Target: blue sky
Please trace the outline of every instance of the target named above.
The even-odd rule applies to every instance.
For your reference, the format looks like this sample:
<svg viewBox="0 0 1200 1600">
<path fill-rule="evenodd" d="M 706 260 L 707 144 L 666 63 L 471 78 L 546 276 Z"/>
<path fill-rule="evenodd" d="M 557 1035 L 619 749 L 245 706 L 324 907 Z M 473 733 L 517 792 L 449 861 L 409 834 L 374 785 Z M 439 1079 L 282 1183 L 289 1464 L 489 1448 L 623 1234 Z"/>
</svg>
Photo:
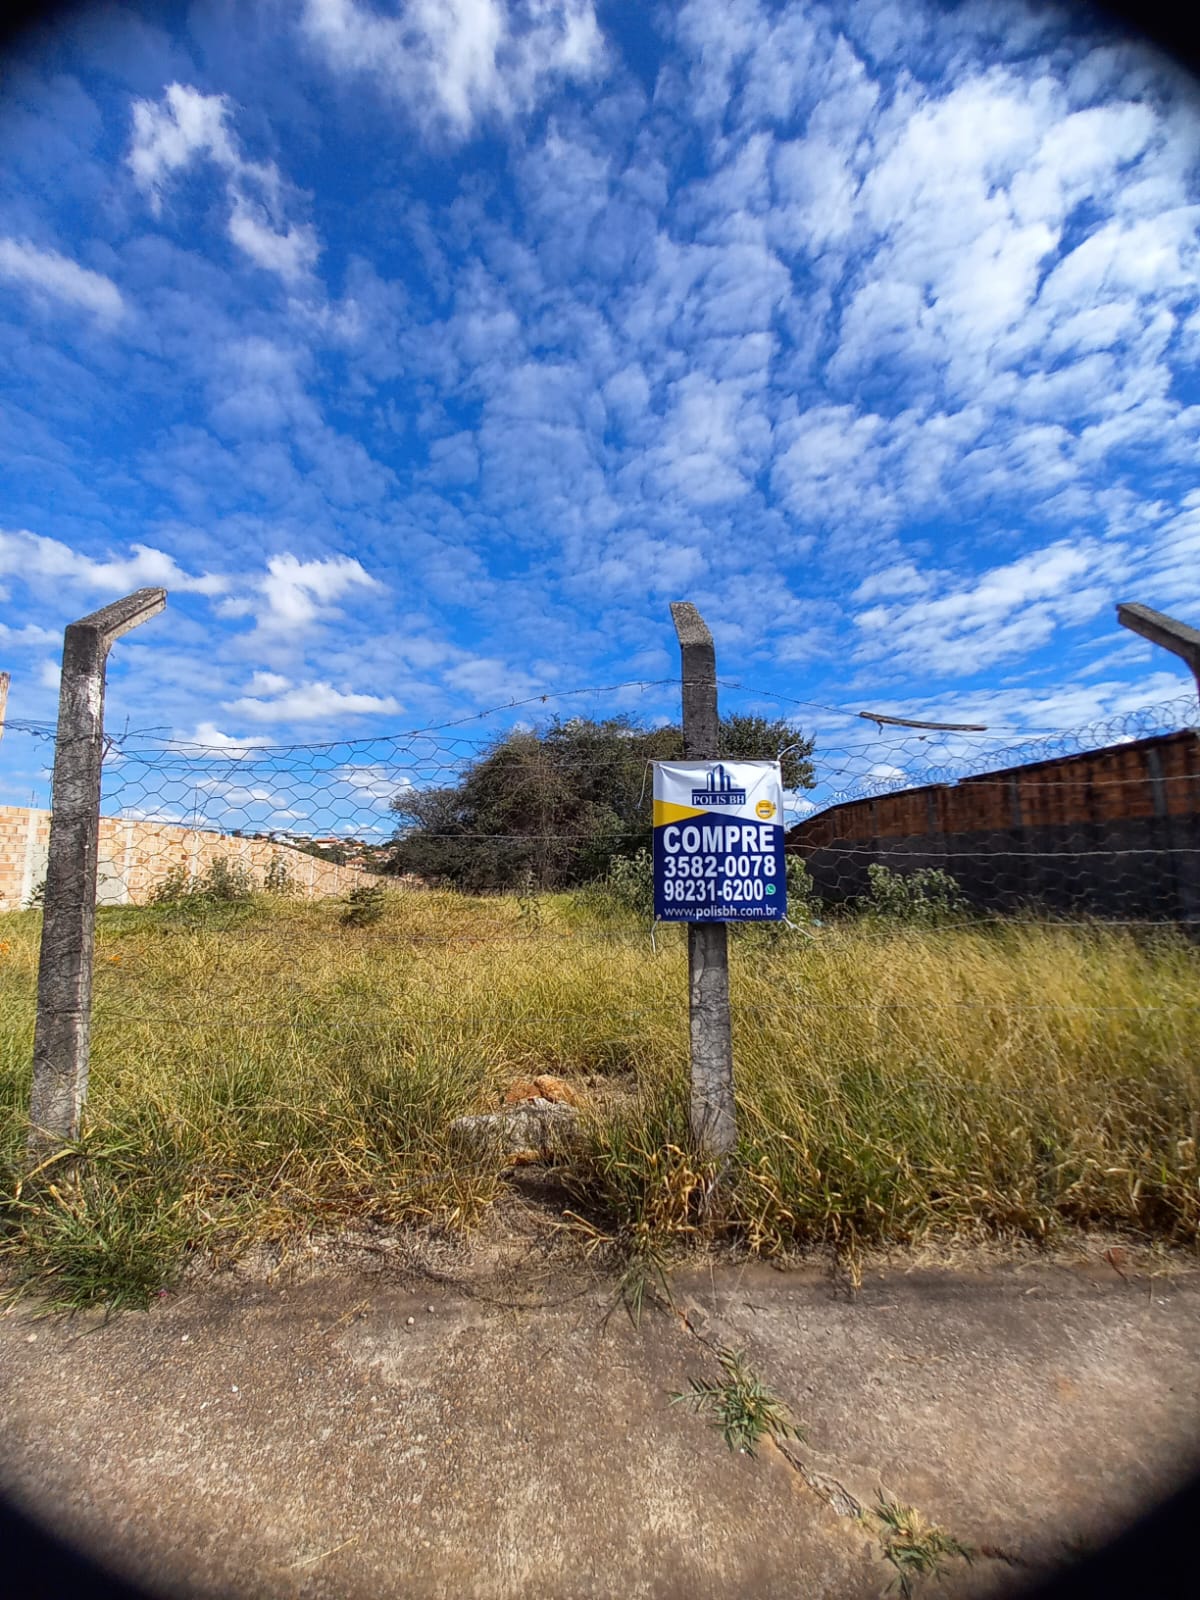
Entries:
<svg viewBox="0 0 1200 1600">
<path fill-rule="evenodd" d="M 691 0 L 681 6 L 563 0 L 299 0 L 293 3 L 198 3 L 189 7 L 93 7 L 68 16 L 9 62 L 0 105 L 0 663 L 12 669 L 11 716 L 52 719 L 63 623 L 143 583 L 170 589 L 169 613 L 116 647 L 110 674 L 110 719 L 216 745 L 373 736 L 451 719 L 536 693 L 676 675 L 668 601 L 693 598 L 714 628 L 723 673 L 801 701 L 1031 728 L 1065 727 L 1187 690 L 1180 665 L 1115 627 L 1114 602 L 1134 598 L 1195 620 L 1199 609 L 1200 99 L 1171 64 L 1071 13 L 1043 7 Z M 677 697 L 661 688 L 601 697 L 585 707 L 674 715 Z M 800 721 L 834 732 L 838 718 L 815 711 Z"/>
</svg>

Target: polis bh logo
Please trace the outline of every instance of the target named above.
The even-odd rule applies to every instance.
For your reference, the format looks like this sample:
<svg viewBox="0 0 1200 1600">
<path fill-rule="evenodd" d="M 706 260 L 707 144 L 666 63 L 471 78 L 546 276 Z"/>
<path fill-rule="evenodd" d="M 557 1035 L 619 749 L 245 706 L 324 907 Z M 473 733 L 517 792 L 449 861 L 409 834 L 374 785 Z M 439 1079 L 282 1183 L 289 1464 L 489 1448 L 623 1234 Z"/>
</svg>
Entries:
<svg viewBox="0 0 1200 1600">
<path fill-rule="evenodd" d="M 707 788 L 692 789 L 692 803 L 694 807 L 742 806 L 746 805 L 746 789 L 734 787 L 732 777 L 723 765 L 718 764 L 706 774 Z"/>
</svg>

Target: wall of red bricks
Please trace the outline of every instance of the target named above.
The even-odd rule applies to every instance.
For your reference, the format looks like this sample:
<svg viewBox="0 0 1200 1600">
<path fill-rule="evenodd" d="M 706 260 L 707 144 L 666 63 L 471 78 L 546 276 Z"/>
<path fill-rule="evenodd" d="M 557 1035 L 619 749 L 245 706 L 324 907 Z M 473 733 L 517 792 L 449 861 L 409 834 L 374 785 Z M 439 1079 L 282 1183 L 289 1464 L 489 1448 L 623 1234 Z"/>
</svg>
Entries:
<svg viewBox="0 0 1200 1600">
<path fill-rule="evenodd" d="M 835 805 L 794 826 L 787 835 L 787 847 L 801 851 L 829 846 L 839 840 L 966 834 L 993 830 L 1100 823 L 1167 816 L 1190 817 L 1200 811 L 1200 735 L 1184 731 L 960 780 L 957 784 L 926 786 Z"/>
</svg>

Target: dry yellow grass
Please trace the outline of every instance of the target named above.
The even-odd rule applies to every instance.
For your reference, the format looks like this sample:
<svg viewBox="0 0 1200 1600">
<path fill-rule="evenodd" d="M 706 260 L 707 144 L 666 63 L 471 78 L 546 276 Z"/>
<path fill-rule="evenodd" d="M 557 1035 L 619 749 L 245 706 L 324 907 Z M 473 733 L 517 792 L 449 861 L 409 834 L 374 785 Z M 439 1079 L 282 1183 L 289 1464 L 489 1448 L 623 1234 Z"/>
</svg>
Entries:
<svg viewBox="0 0 1200 1600">
<path fill-rule="evenodd" d="M 653 954 L 644 929 L 562 896 L 540 901 L 533 917 L 513 900 L 394 892 L 379 924 L 347 929 L 336 906 L 263 900 L 190 912 L 160 908 L 100 914 L 92 1075 L 84 1153 L 73 1185 L 18 1185 L 31 1049 L 38 916 L 0 917 L 0 1189 L 7 1193 L 5 1247 L 13 1266 L 53 1284 L 62 1299 L 145 1297 L 193 1246 L 236 1252 L 252 1241 L 362 1217 L 465 1228 L 490 1205 L 502 1180 L 494 1166 L 464 1166 L 446 1140 L 454 1116 L 496 1105 L 512 1080 L 549 1072 L 568 1080 L 597 1077 L 583 1150 L 561 1176 L 594 1226 L 636 1249 L 653 1240 L 724 1230 L 767 1254 L 815 1241 L 912 1240 L 939 1231 L 1047 1235 L 1065 1227 L 1097 1224 L 1193 1243 L 1200 1223 L 1200 955 L 1179 937 L 1024 923 L 931 931 L 847 920 L 810 937 L 747 929 L 733 936 L 733 979 L 741 1145 L 714 1203 L 705 1204 L 709 1176 L 686 1156 L 686 965 L 680 929 L 661 930 Z"/>
</svg>

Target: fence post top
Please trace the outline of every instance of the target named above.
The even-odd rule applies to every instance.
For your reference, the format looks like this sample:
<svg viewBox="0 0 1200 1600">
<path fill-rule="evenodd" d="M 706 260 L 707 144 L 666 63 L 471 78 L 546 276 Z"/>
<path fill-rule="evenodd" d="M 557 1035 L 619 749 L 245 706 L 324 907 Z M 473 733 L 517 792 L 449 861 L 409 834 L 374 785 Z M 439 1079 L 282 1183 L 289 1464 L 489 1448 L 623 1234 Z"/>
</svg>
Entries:
<svg viewBox="0 0 1200 1600">
<path fill-rule="evenodd" d="M 106 647 L 120 636 L 160 613 L 167 604 L 167 592 L 164 588 L 151 587 L 141 589 L 70 624 L 67 631 L 78 629 L 98 636 Z"/>
<path fill-rule="evenodd" d="M 1195 650 L 1200 649 L 1200 631 L 1178 620 L 1140 603 L 1118 603 L 1116 610 L 1119 623 L 1168 649 L 1175 649 L 1177 654 L 1180 646 Z"/>
<path fill-rule="evenodd" d="M 697 646 L 712 648 L 713 642 L 711 632 L 693 603 L 680 601 L 670 603 L 670 609 L 680 647 Z"/>
</svg>

